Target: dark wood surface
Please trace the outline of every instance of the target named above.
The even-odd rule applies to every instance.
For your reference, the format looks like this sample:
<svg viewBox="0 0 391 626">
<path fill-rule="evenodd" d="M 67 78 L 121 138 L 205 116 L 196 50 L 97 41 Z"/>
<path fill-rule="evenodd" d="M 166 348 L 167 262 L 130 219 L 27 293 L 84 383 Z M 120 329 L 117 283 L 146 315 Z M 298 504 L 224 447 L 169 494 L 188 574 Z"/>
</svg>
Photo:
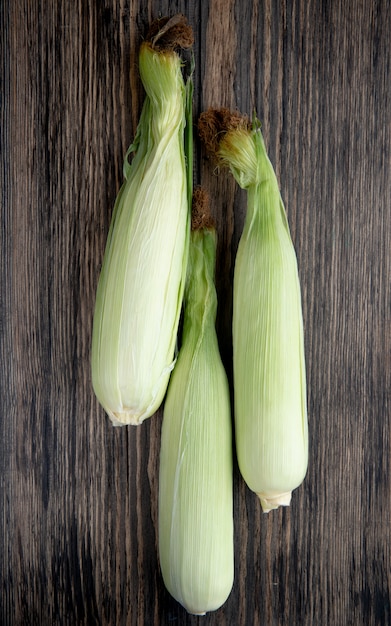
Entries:
<svg viewBox="0 0 391 626">
<path fill-rule="evenodd" d="M 391 6 L 388 0 L 147 1 L 127 0 L 6 0 L 0 4 L 1 90 L 1 249 L 0 317 L 1 625 L 126 625 L 364 626 L 391 624 L 391 261 L 390 257 L 391 221 Z M 191 617 L 164 590 L 157 559 L 157 494 L 161 411 L 140 427 L 114 429 L 93 395 L 90 372 L 91 327 L 96 287 L 114 200 L 122 180 L 122 158 L 134 135 L 143 96 L 137 68 L 137 51 L 151 18 L 185 12 L 195 32 L 195 117 L 209 105 L 236 107 L 249 115 L 256 108 L 279 181 L 296 249 L 302 288 L 308 384 L 310 459 L 306 480 L 293 496 L 291 508 L 263 515 L 256 497 L 245 486 L 235 465 L 234 490 L 235 542 L 235 585 L 222 609 L 203 618 Z M 219 234 L 217 285 L 219 298 L 218 331 L 222 354 L 229 374 L 231 370 L 231 290 L 233 265 L 246 207 L 245 197 L 225 171 L 217 174 L 197 141 L 195 148 L 195 181 L 209 188 Z"/>
</svg>

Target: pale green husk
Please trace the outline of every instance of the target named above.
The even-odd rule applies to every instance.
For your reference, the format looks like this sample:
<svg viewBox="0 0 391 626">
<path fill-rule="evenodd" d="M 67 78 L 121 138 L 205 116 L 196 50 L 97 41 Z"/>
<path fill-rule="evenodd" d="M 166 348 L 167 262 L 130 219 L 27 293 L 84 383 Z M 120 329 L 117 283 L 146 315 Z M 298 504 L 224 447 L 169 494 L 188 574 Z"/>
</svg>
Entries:
<svg viewBox="0 0 391 626">
<path fill-rule="evenodd" d="M 307 471 L 308 449 L 305 367 L 301 297 L 296 257 L 284 208 L 273 168 L 268 158 L 258 123 L 255 119 L 252 129 L 231 129 L 221 142 L 218 154 L 229 166 L 236 180 L 248 193 L 247 215 L 235 262 L 233 305 L 233 353 L 236 445 L 240 470 L 248 486 L 259 495 L 264 512 L 290 503 L 292 490 L 301 484 Z"/>
<path fill-rule="evenodd" d="M 168 390 L 164 411 L 162 430 L 159 484 L 159 550 L 161 569 L 165 585 L 174 598 L 184 606 L 189 613 L 202 614 L 219 608 L 229 595 L 233 582 L 232 440 L 228 381 L 220 357 L 215 328 L 217 300 L 213 279 L 216 241 L 214 230 L 193 231 L 191 237 L 188 280 L 185 292 L 185 308 L 182 344 Z"/>
<path fill-rule="evenodd" d="M 116 200 L 97 291 L 93 328 L 92 351 L 92 379 L 94 390 L 100 402 L 115 425 L 138 424 L 155 412 L 163 399 L 174 362 L 174 352 L 183 294 L 187 263 L 190 221 L 184 150 L 186 91 L 181 71 L 181 59 L 175 52 L 157 52 L 146 41 L 140 48 L 139 68 L 146 95 L 134 143 L 129 148 L 124 165 L 125 181 Z M 135 153 L 131 165 L 127 159 L 131 152 Z"/>
</svg>

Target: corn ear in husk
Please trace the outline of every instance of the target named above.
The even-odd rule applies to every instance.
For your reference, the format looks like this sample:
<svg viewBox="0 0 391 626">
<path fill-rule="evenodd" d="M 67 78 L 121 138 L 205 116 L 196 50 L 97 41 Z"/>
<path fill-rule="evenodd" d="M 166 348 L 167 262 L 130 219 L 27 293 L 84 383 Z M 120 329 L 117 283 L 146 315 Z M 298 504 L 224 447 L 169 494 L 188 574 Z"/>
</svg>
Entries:
<svg viewBox="0 0 391 626">
<path fill-rule="evenodd" d="M 142 43 L 139 56 L 139 71 L 146 95 L 134 143 L 129 148 L 124 165 L 125 180 L 116 200 L 97 291 L 93 325 L 92 352 L 92 381 L 96 396 L 115 425 L 139 424 L 154 413 L 162 402 L 173 366 L 178 324 L 180 316 L 187 265 L 190 224 L 190 214 L 184 146 L 184 132 L 186 121 L 186 89 L 181 69 L 181 59 L 170 44 L 168 48 L 162 47 L 162 41 L 167 35 L 167 24 L 162 38 L 155 37 Z M 133 151 L 133 160 L 129 164 L 128 157 Z"/>
<path fill-rule="evenodd" d="M 171 595 L 192 614 L 201 614 L 218 609 L 229 595 L 233 582 L 233 530 L 231 420 L 228 382 L 220 357 L 215 328 L 217 299 L 213 280 L 216 244 L 216 236 L 213 227 L 191 232 L 188 282 L 186 286 L 183 335 L 177 363 L 170 381 L 164 411 L 162 430 L 159 483 L 159 555 L 164 582 Z"/>
<path fill-rule="evenodd" d="M 236 448 L 240 470 L 248 486 L 257 493 L 265 512 L 290 503 L 292 490 L 300 485 L 306 473 L 308 458 L 308 446 L 305 367 L 301 297 L 296 257 L 282 200 L 273 168 L 267 155 L 258 120 L 251 124 L 245 119 L 224 109 L 206 112 L 200 120 L 200 132 L 210 149 L 214 150 L 221 162 L 229 167 L 238 184 L 247 191 L 247 214 L 235 261 L 233 303 L 233 360 Z"/>
</svg>

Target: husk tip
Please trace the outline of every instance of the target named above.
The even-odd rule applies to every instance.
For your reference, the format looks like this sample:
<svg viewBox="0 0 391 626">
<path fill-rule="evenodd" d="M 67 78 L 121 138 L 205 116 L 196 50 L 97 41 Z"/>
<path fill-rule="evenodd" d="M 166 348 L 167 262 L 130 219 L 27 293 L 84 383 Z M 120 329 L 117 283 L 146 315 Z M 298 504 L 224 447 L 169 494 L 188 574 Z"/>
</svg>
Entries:
<svg viewBox="0 0 391 626">
<path fill-rule="evenodd" d="M 198 126 L 198 130 L 200 138 L 209 154 L 219 161 L 218 151 L 220 142 L 227 132 L 237 129 L 251 130 L 252 125 L 247 116 L 244 115 L 237 111 L 232 111 L 226 108 L 215 108 L 211 107 L 199 115 Z"/>
<path fill-rule="evenodd" d="M 156 19 L 151 23 L 146 39 L 155 50 L 176 50 L 180 48 L 185 49 L 191 48 L 194 42 L 194 36 L 192 27 L 189 24 L 186 17 L 182 14 L 177 14 L 172 17 L 164 17 Z"/>
<path fill-rule="evenodd" d="M 194 189 L 192 201 L 191 228 L 193 231 L 205 229 L 215 229 L 215 223 L 211 215 L 210 210 L 209 196 L 206 190 L 203 187 L 199 186 Z"/>
</svg>

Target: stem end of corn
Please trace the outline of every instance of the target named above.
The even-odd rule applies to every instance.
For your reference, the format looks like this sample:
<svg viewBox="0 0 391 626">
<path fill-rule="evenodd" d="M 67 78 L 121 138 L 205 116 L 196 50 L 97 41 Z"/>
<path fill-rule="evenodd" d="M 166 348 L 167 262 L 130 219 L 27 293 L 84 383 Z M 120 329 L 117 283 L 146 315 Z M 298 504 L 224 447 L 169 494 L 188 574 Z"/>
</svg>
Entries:
<svg viewBox="0 0 391 626">
<path fill-rule="evenodd" d="M 141 424 L 145 420 L 146 415 L 141 415 L 138 413 L 133 413 L 130 411 L 124 411 L 120 413 L 115 413 L 111 411 L 107 411 L 109 417 L 114 427 L 119 427 L 128 425 L 132 425 L 136 426 Z"/>
<path fill-rule="evenodd" d="M 189 612 L 188 610 L 189 615 L 200 616 L 205 616 L 206 614 L 205 610 L 204 612 L 199 612 L 197 613 L 193 612 Z"/>
<path fill-rule="evenodd" d="M 291 501 L 292 491 L 274 495 L 267 495 L 263 493 L 257 493 L 260 500 L 263 512 L 266 513 L 270 512 L 272 510 L 278 509 L 279 506 L 289 506 Z"/>
</svg>

